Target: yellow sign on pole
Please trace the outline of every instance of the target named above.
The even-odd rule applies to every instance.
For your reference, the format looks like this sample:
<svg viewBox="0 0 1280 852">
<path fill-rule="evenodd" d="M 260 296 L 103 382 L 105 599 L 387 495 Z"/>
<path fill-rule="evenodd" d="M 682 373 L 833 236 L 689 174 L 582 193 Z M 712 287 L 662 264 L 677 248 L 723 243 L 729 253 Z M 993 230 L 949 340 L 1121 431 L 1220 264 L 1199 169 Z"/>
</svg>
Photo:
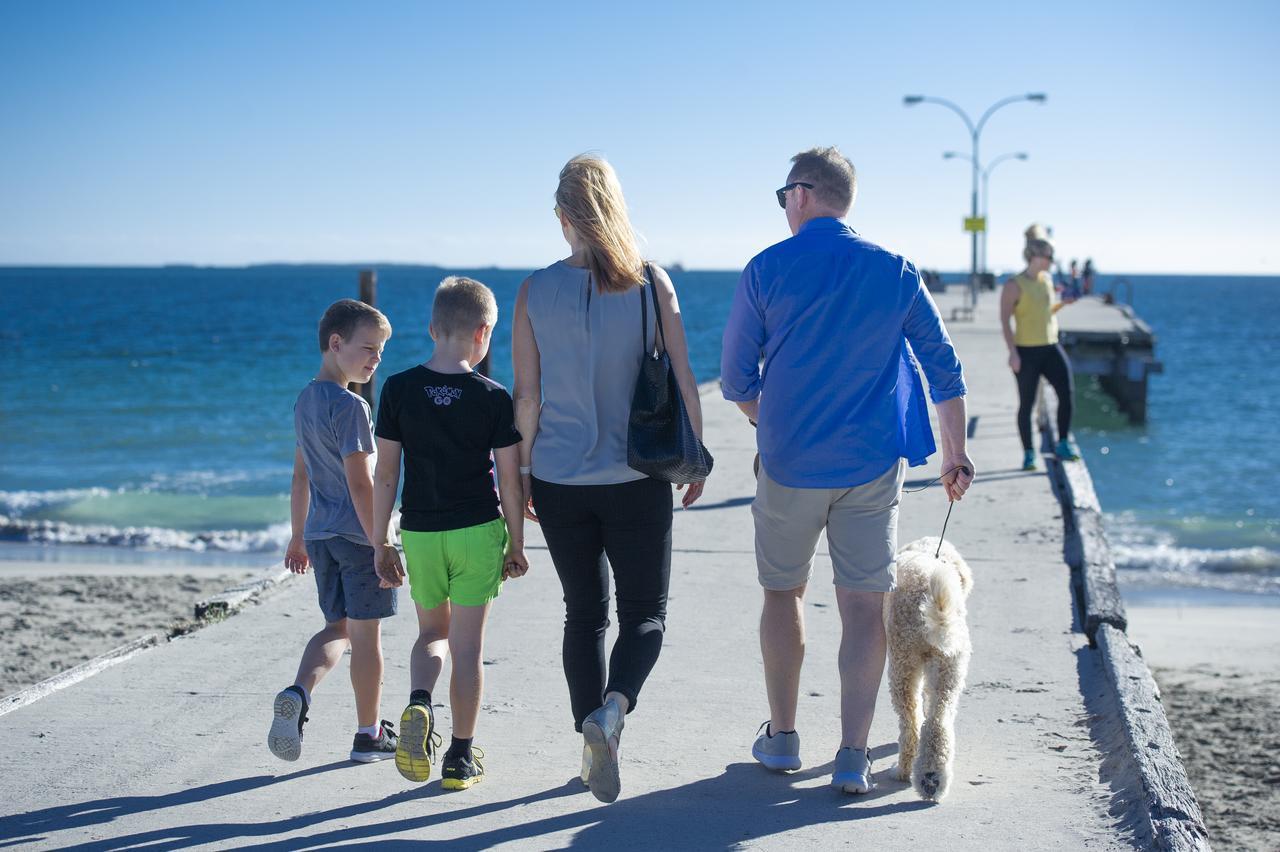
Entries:
<svg viewBox="0 0 1280 852">
<path fill-rule="evenodd" d="M 986 229 L 986 222 L 985 217 L 966 217 L 964 220 L 964 230 L 967 232 L 984 232 Z"/>
</svg>

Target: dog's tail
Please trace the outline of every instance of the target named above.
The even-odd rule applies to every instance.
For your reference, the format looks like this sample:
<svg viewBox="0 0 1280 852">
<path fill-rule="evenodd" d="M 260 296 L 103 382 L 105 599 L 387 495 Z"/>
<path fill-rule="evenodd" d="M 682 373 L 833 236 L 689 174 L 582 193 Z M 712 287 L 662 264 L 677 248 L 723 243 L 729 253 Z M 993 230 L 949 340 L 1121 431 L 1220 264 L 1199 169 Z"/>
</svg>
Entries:
<svg viewBox="0 0 1280 852">
<path fill-rule="evenodd" d="M 929 594 L 920 606 L 924 620 L 926 641 L 945 656 L 952 656 L 961 649 L 967 629 L 965 621 L 966 615 L 964 596 L 958 576 L 954 570 L 933 571 L 929 580 Z"/>
</svg>

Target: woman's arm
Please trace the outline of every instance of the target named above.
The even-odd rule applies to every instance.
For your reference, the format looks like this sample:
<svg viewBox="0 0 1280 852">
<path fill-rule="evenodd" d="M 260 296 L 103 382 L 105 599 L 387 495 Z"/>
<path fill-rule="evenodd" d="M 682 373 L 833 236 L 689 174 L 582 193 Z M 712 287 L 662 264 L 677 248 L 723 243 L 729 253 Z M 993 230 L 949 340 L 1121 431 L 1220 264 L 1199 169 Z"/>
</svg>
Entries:
<svg viewBox="0 0 1280 852">
<path fill-rule="evenodd" d="M 518 293 L 513 321 L 512 336 L 512 352 L 514 381 L 513 396 L 516 426 L 522 437 L 519 447 L 519 459 L 525 516 L 534 521 L 538 520 L 532 508 L 531 497 L 531 475 L 527 472 L 531 466 L 533 448 L 537 433 L 542 400 L 540 366 L 540 357 L 531 322 L 528 315 L 528 290 L 531 279 L 525 279 Z"/>
<path fill-rule="evenodd" d="M 1007 280 L 1001 293 L 1000 310 L 1001 329 L 1009 354 L 1008 362 L 1012 371 L 1016 373 L 1020 370 L 1020 358 L 1017 352 L 1011 320 L 1019 295 L 1019 287 L 1013 278 Z"/>
<path fill-rule="evenodd" d="M 700 398 L 695 377 L 690 364 L 686 337 L 677 296 L 672 281 L 664 270 L 656 265 L 651 265 L 652 272 L 662 313 L 662 328 L 668 356 L 695 435 L 702 441 L 703 428 Z M 695 502 L 702 493 L 703 483 L 693 483 L 681 502 L 686 507 Z"/>
</svg>

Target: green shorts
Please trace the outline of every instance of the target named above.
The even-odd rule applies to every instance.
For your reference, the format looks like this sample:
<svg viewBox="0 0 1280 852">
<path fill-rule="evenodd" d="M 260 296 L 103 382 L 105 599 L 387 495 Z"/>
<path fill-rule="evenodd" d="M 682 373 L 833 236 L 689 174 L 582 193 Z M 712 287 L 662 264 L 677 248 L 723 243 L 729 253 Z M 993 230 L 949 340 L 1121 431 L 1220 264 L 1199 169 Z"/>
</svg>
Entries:
<svg viewBox="0 0 1280 852">
<path fill-rule="evenodd" d="M 463 606 L 483 606 L 499 595 L 502 579 L 503 563 L 508 536 L 504 519 L 498 518 L 486 523 L 454 530 L 426 532 L 402 530 L 401 534 L 411 598 L 423 609 L 433 609 L 448 600 Z"/>
</svg>

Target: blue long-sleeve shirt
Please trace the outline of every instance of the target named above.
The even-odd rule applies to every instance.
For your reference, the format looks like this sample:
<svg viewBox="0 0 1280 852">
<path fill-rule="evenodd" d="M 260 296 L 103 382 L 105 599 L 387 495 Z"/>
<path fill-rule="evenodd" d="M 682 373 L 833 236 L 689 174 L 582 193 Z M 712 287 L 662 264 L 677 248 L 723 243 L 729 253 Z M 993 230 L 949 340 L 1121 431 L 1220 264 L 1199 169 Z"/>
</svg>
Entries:
<svg viewBox="0 0 1280 852">
<path fill-rule="evenodd" d="M 837 488 L 859 486 L 880 476 L 900 457 L 913 466 L 922 464 L 936 450 L 916 359 L 924 369 L 934 403 L 966 394 L 962 368 L 936 307 L 913 264 L 866 240 L 838 219 L 823 217 L 806 222 L 796 235 L 761 252 L 746 266 L 737 287 L 723 339 L 721 374 L 722 396 L 733 402 L 761 399 L 757 439 L 763 468 L 777 482 L 788 487 Z"/>
</svg>

